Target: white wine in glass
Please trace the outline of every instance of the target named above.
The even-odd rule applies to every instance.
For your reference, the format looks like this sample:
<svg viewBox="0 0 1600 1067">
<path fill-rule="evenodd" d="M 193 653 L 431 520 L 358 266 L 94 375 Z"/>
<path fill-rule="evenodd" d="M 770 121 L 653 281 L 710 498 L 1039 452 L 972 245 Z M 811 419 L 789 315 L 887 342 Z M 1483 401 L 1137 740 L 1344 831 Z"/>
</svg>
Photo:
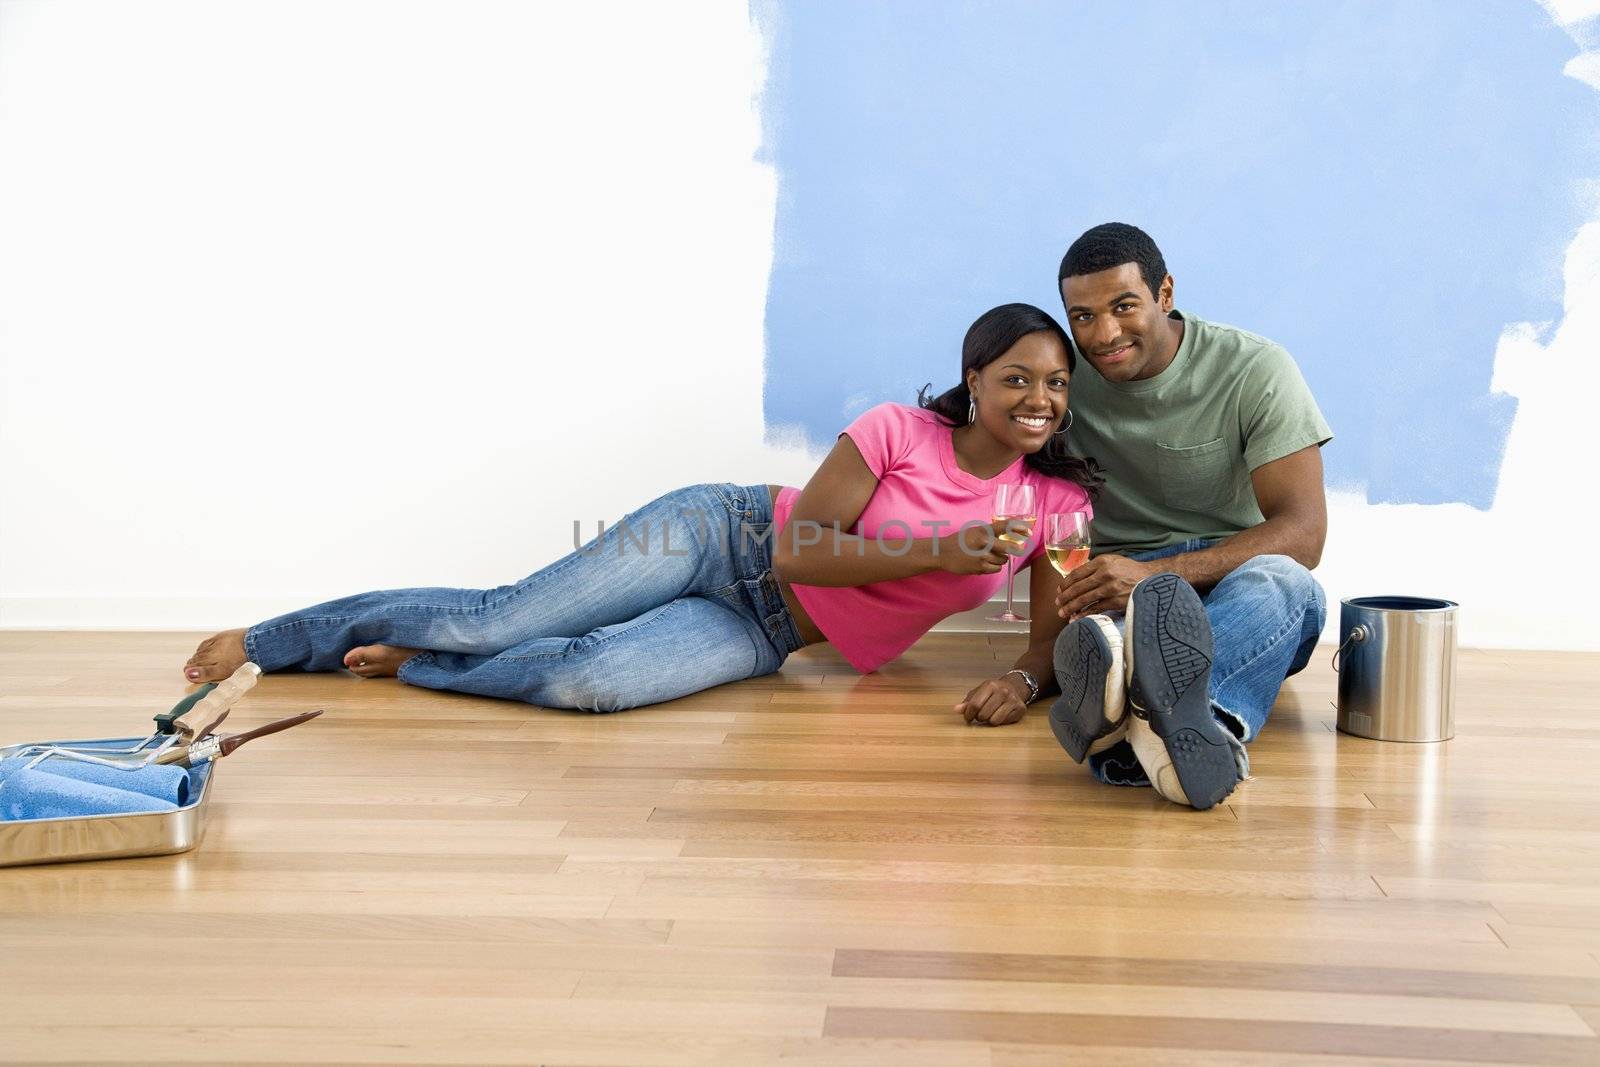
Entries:
<svg viewBox="0 0 1600 1067">
<path fill-rule="evenodd" d="M 1083 512 L 1050 513 L 1046 518 L 1044 534 L 1046 553 L 1052 565 L 1063 577 L 1088 560 L 1090 552 L 1089 516 Z"/>
<path fill-rule="evenodd" d="M 1034 487 L 1027 484 L 1006 483 L 999 486 L 995 493 L 993 521 L 1000 522 L 1032 523 L 1036 518 L 1036 504 Z M 1014 558 L 1008 555 L 1006 563 L 1006 580 L 1007 602 L 1005 611 L 989 617 L 987 621 L 1020 622 L 1029 621 L 1026 617 L 1015 612 L 1013 596 L 1014 578 L 1013 574 Z"/>
</svg>

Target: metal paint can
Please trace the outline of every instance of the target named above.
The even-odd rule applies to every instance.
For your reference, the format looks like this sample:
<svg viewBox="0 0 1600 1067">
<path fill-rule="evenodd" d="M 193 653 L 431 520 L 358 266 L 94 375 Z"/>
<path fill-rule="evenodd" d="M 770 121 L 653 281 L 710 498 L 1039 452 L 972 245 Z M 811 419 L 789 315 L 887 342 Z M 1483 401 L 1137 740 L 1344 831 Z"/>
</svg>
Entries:
<svg viewBox="0 0 1600 1067">
<path fill-rule="evenodd" d="M 1458 604 L 1449 600 L 1401 596 L 1350 597 L 1341 601 L 1340 626 L 1341 644 L 1333 660 L 1338 676 L 1337 727 L 1340 732 L 1378 740 L 1408 742 L 1436 742 L 1454 736 L 1453 705 L 1456 671 Z"/>
</svg>

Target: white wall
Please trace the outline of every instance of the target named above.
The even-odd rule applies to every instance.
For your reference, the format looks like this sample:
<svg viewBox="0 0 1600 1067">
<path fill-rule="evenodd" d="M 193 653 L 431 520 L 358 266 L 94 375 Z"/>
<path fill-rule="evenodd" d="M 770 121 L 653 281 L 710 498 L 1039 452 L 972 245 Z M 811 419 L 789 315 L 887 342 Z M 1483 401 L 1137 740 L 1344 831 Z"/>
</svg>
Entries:
<svg viewBox="0 0 1600 1067">
<path fill-rule="evenodd" d="M 238 624 L 354 589 L 420 584 L 488 585 L 514 579 L 572 548 L 572 520 L 610 519 L 669 488 L 699 480 L 803 482 L 815 465 L 802 451 L 762 446 L 762 319 L 776 189 L 772 172 L 754 161 L 763 55 L 743 2 L 540 6 L 521 3 L 2 0 L 0 33 L 0 626 L 207 627 Z M 1600 589 L 1584 549 L 1595 518 L 1587 444 L 1600 350 L 1600 225 L 1576 238 L 1568 262 L 1567 316 L 1541 344 L 1533 327 L 1507 323 L 1495 383 L 1522 400 L 1494 509 L 1383 507 L 1337 496 L 1323 579 L 1333 597 L 1381 591 L 1448 595 L 1463 602 L 1463 640 L 1484 645 L 1600 648 L 1600 625 L 1588 607 Z"/>
<path fill-rule="evenodd" d="M 761 452 L 762 318 L 775 193 L 771 171 L 755 163 L 761 45 L 741 3 L 565 5 L 341 2 L 77 2 L 0 4 L 0 334 L 5 400 L 0 436 L 0 625 L 208 626 L 237 622 L 359 588 L 511 581 L 572 548 L 572 519 L 610 518 L 678 484 L 707 480 L 804 479 L 807 459 Z"/>
</svg>

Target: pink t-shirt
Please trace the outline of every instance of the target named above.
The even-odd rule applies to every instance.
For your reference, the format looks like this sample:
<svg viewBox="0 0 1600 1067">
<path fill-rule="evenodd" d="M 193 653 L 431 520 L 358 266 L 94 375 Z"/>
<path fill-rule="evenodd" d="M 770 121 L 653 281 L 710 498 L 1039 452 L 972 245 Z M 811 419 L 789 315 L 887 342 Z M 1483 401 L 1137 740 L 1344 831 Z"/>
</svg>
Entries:
<svg viewBox="0 0 1600 1067">
<path fill-rule="evenodd" d="M 991 479 L 981 479 L 960 469 L 956 461 L 951 428 L 930 410 L 889 402 L 868 409 L 843 431 L 851 438 L 879 483 L 857 522 L 847 533 L 872 538 L 889 522 L 885 541 L 948 536 L 970 521 L 991 522 L 995 489 L 1004 482 L 1033 484 L 1038 516 L 1056 512 L 1091 511 L 1086 492 L 1076 484 L 1043 474 L 1025 465 L 1022 457 Z M 854 587 L 792 586 L 796 596 L 820 630 L 859 672 L 868 673 L 897 657 L 943 618 L 984 604 L 1004 586 L 1005 571 L 990 575 L 957 575 L 943 570 Z M 782 537 L 800 490 L 785 486 L 774 503 L 774 526 Z M 1018 571 L 1042 555 L 1042 545 L 1037 536 L 1029 537 L 1027 554 L 1015 557 Z"/>
</svg>

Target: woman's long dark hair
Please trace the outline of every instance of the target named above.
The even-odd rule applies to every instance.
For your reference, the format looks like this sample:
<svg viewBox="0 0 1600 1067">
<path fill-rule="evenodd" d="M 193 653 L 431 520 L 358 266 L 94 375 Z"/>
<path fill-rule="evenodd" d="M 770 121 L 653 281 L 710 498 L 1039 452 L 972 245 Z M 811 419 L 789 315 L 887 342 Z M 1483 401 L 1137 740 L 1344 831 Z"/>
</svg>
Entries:
<svg viewBox="0 0 1600 1067">
<path fill-rule="evenodd" d="M 1022 338 L 1036 332 L 1050 332 L 1060 340 L 1066 352 L 1069 375 L 1075 370 L 1076 358 L 1072 345 L 1065 331 L 1048 313 L 1032 305 L 1013 303 L 993 308 L 982 315 L 971 325 L 963 341 L 960 384 L 931 399 L 927 396 L 931 382 L 918 393 L 919 406 L 938 415 L 954 429 L 966 424 L 971 395 L 966 383 L 967 371 L 980 371 L 1005 353 Z M 1046 475 L 1070 482 L 1083 488 L 1091 500 L 1096 499 L 1105 482 L 1100 467 L 1093 458 L 1076 456 L 1069 451 L 1064 441 L 1065 433 L 1050 434 L 1044 449 L 1024 456 L 1026 465 Z"/>
</svg>

